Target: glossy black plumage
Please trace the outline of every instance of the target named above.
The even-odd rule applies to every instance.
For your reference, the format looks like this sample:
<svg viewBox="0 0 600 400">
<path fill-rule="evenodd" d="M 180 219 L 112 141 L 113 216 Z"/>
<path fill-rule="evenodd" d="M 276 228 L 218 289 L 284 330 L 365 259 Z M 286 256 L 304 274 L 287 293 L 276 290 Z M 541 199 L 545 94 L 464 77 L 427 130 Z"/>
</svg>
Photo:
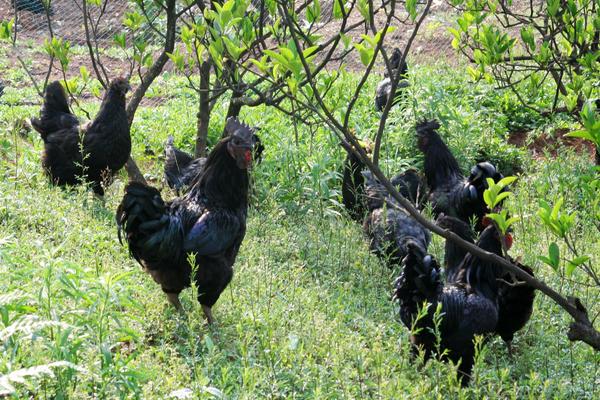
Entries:
<svg viewBox="0 0 600 400">
<path fill-rule="evenodd" d="M 442 351 L 447 350 L 446 358 L 456 363 L 460 362 L 458 377 L 464 386 L 468 384 L 473 364 L 474 350 L 473 340 L 475 335 L 486 335 L 494 333 L 499 319 L 497 300 L 498 288 L 497 279 L 501 274 L 501 268 L 468 254 L 465 257 L 454 282 L 444 283 L 440 273 L 440 267 L 432 256 L 427 254 L 426 249 L 417 242 L 410 242 L 407 247 L 408 253 L 404 260 L 402 273 L 396 281 L 394 298 L 400 301 L 400 319 L 407 328 L 416 328 L 411 335 L 411 342 L 415 353 L 421 348 L 425 351 L 426 360 L 436 351 L 436 338 L 433 332 L 435 327 L 434 318 L 436 310 L 440 306 L 441 323 L 439 329 Z M 501 255 L 502 247 L 496 227 L 490 226 L 483 231 L 477 245 L 485 250 Z M 425 317 L 417 321 L 414 320 L 425 301 L 430 304 Z"/>
<path fill-rule="evenodd" d="M 344 162 L 343 170 L 342 189 L 342 201 L 351 218 L 357 222 L 362 223 L 367 212 L 364 183 L 364 179 L 362 172 L 366 167 L 355 154 L 351 152 L 347 152 L 346 158 Z"/>
<path fill-rule="evenodd" d="M 498 323 L 495 331 L 507 344 L 509 352 L 513 352 L 511 344 L 515 333 L 524 327 L 532 315 L 535 292 L 534 288 L 517 278 L 511 273 L 503 272 L 497 283 L 498 289 Z M 446 239 L 445 250 L 445 268 L 446 282 L 450 283 L 456 281 L 462 261 L 468 253 L 463 249 Z M 474 234 L 470 226 L 459 219 L 440 214 L 436 222 L 441 227 L 455 233 L 464 240 L 473 243 Z M 534 277 L 533 270 L 529 267 L 520 263 L 515 264 L 530 275 Z"/>
<path fill-rule="evenodd" d="M 173 143 L 173 137 L 169 135 L 165 149 L 165 161 L 164 170 L 165 180 L 170 188 L 176 191 L 178 195 L 189 186 L 196 175 L 203 169 L 206 159 L 203 157 L 195 159 L 190 155 L 176 148 Z"/>
<path fill-rule="evenodd" d="M 202 170 L 206 161 L 206 157 L 195 158 L 191 155 L 175 147 L 173 143 L 174 139 L 170 135 L 165 146 L 165 158 L 164 173 L 166 184 L 178 194 L 185 192 L 195 178 Z M 265 149 L 258 135 L 252 134 L 253 146 L 253 158 L 256 163 L 260 164 L 262 160 L 262 155 Z"/>
<path fill-rule="evenodd" d="M 524 327 L 531 317 L 533 310 L 533 304 L 535 297 L 535 289 L 529 285 L 509 273 L 504 273 L 501 278 L 498 284 L 498 293 L 499 319 L 496 330 L 498 334 L 504 341 L 507 345 L 510 354 L 512 354 L 512 342 L 515 333 Z M 530 267 L 516 262 L 517 267 L 518 267 L 533 277 L 534 275 L 533 271 Z"/>
<path fill-rule="evenodd" d="M 202 172 L 195 177 L 186 195 L 165 203 L 156 189 L 139 183 L 130 183 L 126 188 L 124 197 L 117 211 L 117 220 L 120 238 L 123 233 L 132 255 L 164 290 L 170 300 L 177 308 L 181 308 L 177 296 L 184 288 L 189 287 L 192 277 L 192 266 L 188 261 L 188 254 L 195 254 L 194 260 L 198 267 L 193 278 L 198 288 L 198 300 L 202 305 L 208 320 L 212 323 L 212 315 L 210 310 L 232 278 L 233 266 L 246 230 L 249 179 L 247 169 L 251 160 L 252 142 L 251 129 L 231 118 L 226 127 L 230 135 L 219 142 L 208 156 Z"/>
<path fill-rule="evenodd" d="M 458 218 L 466 222 L 470 222 L 471 218 L 476 218 L 478 231 L 483 228 L 479 223 L 488 210 L 483 198 L 483 194 L 487 186 L 486 178 L 492 178 L 496 183 L 503 177 L 490 162 L 481 162 L 474 166 L 469 177 L 464 177 L 456 160 L 437 132 L 440 125 L 435 121 L 425 121 L 417 124 L 416 129 L 418 146 L 424 155 L 424 171 L 430 191 L 429 200 L 435 215 L 443 213 L 449 216 Z"/>
<path fill-rule="evenodd" d="M 468 252 L 459 246 L 455 245 L 452 241 L 446 239 L 445 243 L 444 262 L 446 282 L 451 282 L 455 281 L 459 266 L 462 262 Z M 437 225 L 454 233 L 467 242 L 474 243 L 474 233 L 470 225 L 457 218 L 451 217 L 441 213 L 436 220 Z"/>
<path fill-rule="evenodd" d="M 394 199 L 388 193 L 384 186 L 374 177 L 370 171 L 362 171 L 365 178 L 365 191 L 367 198 L 368 214 L 364 224 L 364 229 L 370 241 L 370 248 L 374 253 L 388 261 L 390 266 L 400 263 L 407 253 L 407 242 L 416 242 L 425 249 L 429 246 L 431 238 L 430 232 L 420 224 Z M 402 175 L 398 175 L 395 181 L 404 197 L 416 197 L 417 189 L 412 185 L 406 184 L 402 179 Z M 405 175 L 407 181 L 412 181 L 418 175 L 410 169 Z M 410 194 L 411 188 L 416 190 Z"/>
<path fill-rule="evenodd" d="M 343 167 L 342 190 L 342 201 L 351 218 L 357 222 L 363 223 L 368 212 L 369 212 L 368 201 L 365 191 L 365 178 L 362 171 L 367 171 L 366 165 L 361 161 L 359 157 L 352 152 L 348 152 Z M 417 206 L 420 206 L 426 191 L 423 181 L 416 170 L 410 169 L 393 177 L 390 181 L 396 188 L 400 194 L 412 202 Z M 370 147 L 366 144 L 363 148 L 367 154 L 370 152 Z"/>
<path fill-rule="evenodd" d="M 52 182 L 60 186 L 80 184 L 81 180 L 90 182 L 95 193 L 99 195 L 105 194 L 102 184 L 106 182 L 120 169 L 124 166 L 130 154 L 131 148 L 130 130 L 125 107 L 125 96 L 130 84 L 124 78 L 117 78 L 111 82 L 95 119 L 85 126 L 81 126 L 69 109 L 65 92 L 60 83 L 56 81 L 47 86 L 44 97 L 44 102 L 39 118 L 31 118 L 32 126 L 39 132 L 44 144 L 44 153 L 42 159 L 42 165 Z"/>
</svg>

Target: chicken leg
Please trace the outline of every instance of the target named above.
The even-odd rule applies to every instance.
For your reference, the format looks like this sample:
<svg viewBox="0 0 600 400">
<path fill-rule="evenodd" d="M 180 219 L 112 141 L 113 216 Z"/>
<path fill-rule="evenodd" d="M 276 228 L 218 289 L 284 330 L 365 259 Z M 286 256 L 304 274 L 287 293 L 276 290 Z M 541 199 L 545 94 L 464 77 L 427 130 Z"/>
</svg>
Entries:
<svg viewBox="0 0 600 400">
<path fill-rule="evenodd" d="M 207 323 L 210 325 L 212 325 L 214 323 L 214 319 L 212 315 L 212 311 L 211 307 L 204 305 L 202 305 L 202 309 L 207 319 Z"/>
<path fill-rule="evenodd" d="M 183 313 L 184 311 L 178 296 L 180 295 L 177 293 L 166 293 L 167 298 L 170 304 L 175 307 L 175 308 L 179 313 Z"/>
</svg>

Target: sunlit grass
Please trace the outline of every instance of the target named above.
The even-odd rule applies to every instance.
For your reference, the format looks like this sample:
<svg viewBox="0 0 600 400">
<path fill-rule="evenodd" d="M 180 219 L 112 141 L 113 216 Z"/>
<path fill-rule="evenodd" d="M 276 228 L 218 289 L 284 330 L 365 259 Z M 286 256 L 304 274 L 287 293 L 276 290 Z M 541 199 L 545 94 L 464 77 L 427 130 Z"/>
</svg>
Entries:
<svg viewBox="0 0 600 400">
<path fill-rule="evenodd" d="M 298 125 L 299 140 L 296 144 L 289 120 L 269 109 L 244 109 L 242 119 L 262 127 L 260 134 L 266 146 L 265 160 L 253 173 L 254 187 L 246 237 L 235 265 L 234 279 L 214 308 L 217 326 L 206 327 L 191 289 L 182 294 L 185 318 L 172 311 L 159 287 L 144 273 L 117 239 L 114 215 L 126 178 L 122 172 L 101 202 L 83 187 L 68 191 L 49 186 L 38 163 L 42 144 L 32 132 L 23 137 L 13 128 L 15 120 L 37 113 L 37 107 L 0 104 L 0 346 L 0 382 L 14 385 L 13 398 L 162 398 L 193 393 L 190 398 L 353 398 L 593 398 L 598 396 L 597 370 L 600 357 L 584 344 L 569 344 L 565 334 L 569 318 L 548 299 L 538 294 L 532 320 L 515 338 L 516 356 L 510 359 L 502 342 L 496 338 L 484 345 L 470 389 L 460 390 L 452 366 L 434 361 L 423 367 L 410 363 L 408 333 L 398 320 L 396 306 L 390 301 L 391 283 L 399 271 L 390 271 L 369 253 L 360 227 L 348 220 L 339 204 L 340 171 L 343 155 L 334 137 L 323 128 L 312 130 Z M 442 132 L 465 170 L 486 151 L 505 167 L 517 164 L 521 172 L 509 210 L 522 217 L 515 227 L 515 249 L 511 252 L 533 266 L 536 274 L 566 294 L 579 294 L 595 316 L 598 311 L 598 291 L 560 278 L 535 258 L 546 250 L 550 238 L 535 217 L 539 197 L 552 201 L 563 195 L 569 207 L 580 210 L 578 244 L 598 263 L 600 243 L 584 207 L 587 198 L 576 181 L 589 172 L 589 161 L 569 151 L 561 151 L 557 159 L 531 161 L 526 153 L 503 143 L 511 116 L 501 102 L 479 100 L 501 97 L 488 86 L 471 87 L 463 77 L 443 67 L 416 67 L 407 107 L 394 109 L 384 144 L 384 166 L 390 171 L 420 163 L 411 133 L 416 117 L 440 117 L 444 127 Z M 134 154 L 144 172 L 160 186 L 162 144 L 169 133 L 175 135 L 177 144 L 191 152 L 195 127 L 196 102 L 181 87 L 183 81 L 168 82 L 173 95 L 158 106 L 139 109 L 132 132 Z M 373 134 L 378 119 L 370 97 L 364 96 L 354 123 L 362 137 Z M 210 130 L 211 144 L 219 139 L 225 107 L 219 104 Z M 430 250 L 439 258 L 443 257 L 441 240 L 435 238 Z M 8 93 L 9 99 L 18 98 L 18 93 Z M 143 154 L 147 147 L 156 155 Z M 30 90 L 24 98 L 35 98 Z M 13 377 L 23 376 L 22 384 Z"/>
</svg>

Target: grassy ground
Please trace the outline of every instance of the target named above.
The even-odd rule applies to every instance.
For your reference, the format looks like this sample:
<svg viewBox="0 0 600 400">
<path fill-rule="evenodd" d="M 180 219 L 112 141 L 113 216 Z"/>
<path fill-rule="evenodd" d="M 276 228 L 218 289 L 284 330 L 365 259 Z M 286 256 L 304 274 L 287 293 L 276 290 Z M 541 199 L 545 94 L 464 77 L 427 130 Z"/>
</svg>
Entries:
<svg viewBox="0 0 600 400">
<path fill-rule="evenodd" d="M 36 100 L 31 90 L 7 90 L 0 104 L 0 279 L 0 394 L 13 384 L 13 398 L 306 398 L 395 398 L 592 398 L 600 396 L 598 376 L 599 355 L 585 345 L 568 343 L 565 333 L 569 318 L 548 299 L 538 294 L 532 320 L 516 338 L 516 355 L 511 360 L 497 337 L 481 349 L 471 387 L 462 391 L 455 382 L 453 366 L 433 361 L 420 369 L 409 361 L 408 331 L 398 322 L 396 306 L 390 302 L 391 283 L 399 271 L 390 271 L 369 253 L 360 227 L 348 220 L 340 206 L 340 172 L 343 155 L 329 131 L 297 126 L 297 142 L 287 119 L 269 109 L 244 110 L 244 120 L 262 125 L 261 137 L 267 148 L 264 162 L 253 172 L 254 188 L 246 238 L 236 263 L 234 280 L 214 308 L 217 326 L 206 327 L 191 289 L 183 293 L 184 318 L 169 308 L 161 290 L 136 264 L 117 240 L 114 212 L 122 194 L 125 176 L 121 175 L 101 202 L 83 188 L 67 191 L 49 186 L 38 165 L 42 142 L 31 133 L 21 137 L 13 122 L 37 113 L 37 107 L 13 105 L 22 99 Z M 535 259 L 538 254 L 545 254 L 550 238 L 535 215 L 540 197 L 552 202 L 564 195 L 567 207 L 579 210 L 577 243 L 598 265 L 600 244 L 585 205 L 599 193 L 587 193 L 580 188 L 590 172 L 590 159 L 561 147 L 556 158 L 532 160 L 526 152 L 506 144 L 508 129 L 531 129 L 531 136 L 570 124 L 559 116 L 551 120 L 538 120 L 515 105 L 514 100 L 483 85 L 475 86 L 453 70 L 441 66 L 414 66 L 412 93 L 404 110 L 394 109 L 385 142 L 384 167 L 391 172 L 410 165 L 420 166 L 411 131 L 416 117 L 437 116 L 442 122 L 444 135 L 465 169 L 481 156 L 520 176 L 510 208 L 523 219 L 516 225 L 514 254 L 533 266 L 536 274 L 566 294 L 579 294 L 595 316 L 598 311 L 598 288 L 587 288 L 583 274 L 563 279 Z M 195 127 L 195 100 L 176 77 L 167 77 L 152 90 L 155 97 L 169 92 L 173 98 L 154 108 L 140 108 L 133 127 L 134 153 L 147 177 L 160 186 L 161 157 L 143 154 L 147 146 L 159 155 L 167 134 L 174 134 L 179 145 L 190 151 Z M 378 120 L 369 97 L 363 98 L 353 124 L 360 137 L 373 134 Z M 441 259 L 442 242 L 436 237 L 430 250 Z M 220 135 L 217 116 L 210 135 L 213 141 Z M 12 71 L 5 76 L 17 80 L 20 72 Z M 92 113 L 98 105 L 86 105 Z M 353 76 L 344 83 L 353 85 Z"/>
</svg>

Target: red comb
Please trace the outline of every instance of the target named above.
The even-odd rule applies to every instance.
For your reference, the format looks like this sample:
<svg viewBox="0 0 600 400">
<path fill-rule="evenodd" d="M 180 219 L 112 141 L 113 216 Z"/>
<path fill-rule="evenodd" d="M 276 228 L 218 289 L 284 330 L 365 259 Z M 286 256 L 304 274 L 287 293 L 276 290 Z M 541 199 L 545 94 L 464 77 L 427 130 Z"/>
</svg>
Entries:
<svg viewBox="0 0 600 400">
<path fill-rule="evenodd" d="M 505 243 L 507 250 L 511 248 L 513 244 L 513 238 L 511 234 L 509 233 L 508 232 L 505 236 Z"/>
</svg>

